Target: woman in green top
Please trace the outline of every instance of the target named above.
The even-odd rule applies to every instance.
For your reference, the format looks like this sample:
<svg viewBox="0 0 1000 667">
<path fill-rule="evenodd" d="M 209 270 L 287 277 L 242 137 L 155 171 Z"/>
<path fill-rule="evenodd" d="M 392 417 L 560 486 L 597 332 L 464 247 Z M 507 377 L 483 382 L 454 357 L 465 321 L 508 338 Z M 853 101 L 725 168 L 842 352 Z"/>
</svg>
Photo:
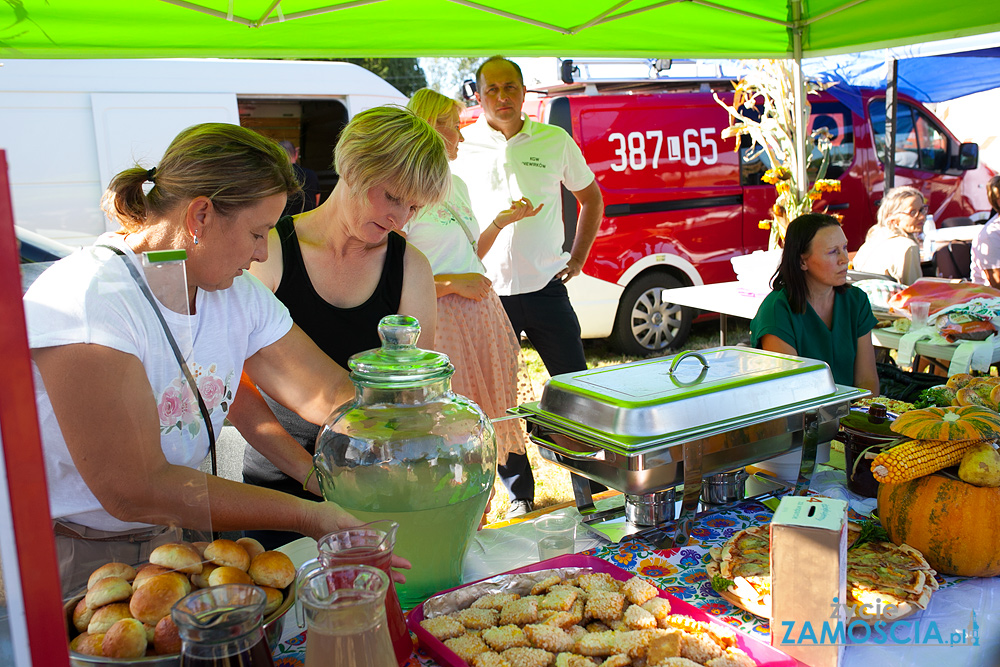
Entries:
<svg viewBox="0 0 1000 667">
<path fill-rule="evenodd" d="M 765 350 L 822 360 L 830 365 L 836 383 L 867 389 L 878 396 L 879 384 L 870 332 L 876 324 L 867 295 L 859 289 L 847 284 L 848 257 L 846 237 L 837 220 L 830 215 L 812 213 L 799 216 L 788 225 L 781 262 L 773 280 L 773 291 L 765 298 L 750 326 L 752 345 Z"/>
</svg>

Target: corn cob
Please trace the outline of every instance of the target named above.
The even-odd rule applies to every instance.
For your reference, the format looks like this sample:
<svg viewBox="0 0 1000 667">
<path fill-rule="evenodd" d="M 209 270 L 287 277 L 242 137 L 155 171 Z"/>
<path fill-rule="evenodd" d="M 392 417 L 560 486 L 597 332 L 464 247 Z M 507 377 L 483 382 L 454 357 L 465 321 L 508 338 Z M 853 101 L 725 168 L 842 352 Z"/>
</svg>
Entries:
<svg viewBox="0 0 1000 667">
<path fill-rule="evenodd" d="M 960 463 L 964 453 L 974 445 L 988 441 L 983 439 L 945 441 L 939 440 L 910 440 L 879 453 L 872 462 L 871 469 L 875 480 L 881 483 L 901 483 L 927 475 L 947 467 Z"/>
</svg>

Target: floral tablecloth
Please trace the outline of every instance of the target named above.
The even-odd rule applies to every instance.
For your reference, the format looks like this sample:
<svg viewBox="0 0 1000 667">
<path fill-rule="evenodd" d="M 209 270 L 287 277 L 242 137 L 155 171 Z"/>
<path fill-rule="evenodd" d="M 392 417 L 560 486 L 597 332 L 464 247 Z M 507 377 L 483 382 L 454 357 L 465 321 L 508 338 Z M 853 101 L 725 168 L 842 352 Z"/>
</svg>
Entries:
<svg viewBox="0 0 1000 667">
<path fill-rule="evenodd" d="M 773 512 L 759 502 L 747 501 L 729 510 L 704 516 L 695 523 L 686 546 L 665 550 L 657 550 L 649 543 L 639 539 L 627 538 L 621 542 L 583 551 L 582 554 L 595 556 L 626 570 L 641 575 L 663 590 L 696 606 L 764 642 L 770 644 L 770 629 L 767 621 L 735 607 L 720 597 L 712 588 L 704 567 L 710 560 L 709 549 L 724 542 L 737 532 L 749 527 L 769 523 Z M 280 644 L 274 655 L 276 667 L 303 667 L 305 651 L 305 632 Z M 438 663 L 424 654 L 415 643 L 415 651 L 405 667 L 434 667 Z M 939 575 L 938 580 L 943 588 L 963 580 Z M 850 518 L 856 520 L 863 518 L 852 511 Z"/>
</svg>

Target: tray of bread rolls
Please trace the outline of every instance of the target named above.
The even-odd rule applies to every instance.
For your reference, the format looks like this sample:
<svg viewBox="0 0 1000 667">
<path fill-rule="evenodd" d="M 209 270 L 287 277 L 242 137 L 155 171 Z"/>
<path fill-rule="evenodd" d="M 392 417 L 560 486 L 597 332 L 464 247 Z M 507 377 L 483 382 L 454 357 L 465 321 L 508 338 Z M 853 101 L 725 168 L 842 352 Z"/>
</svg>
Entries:
<svg viewBox="0 0 1000 667">
<path fill-rule="evenodd" d="M 133 664 L 149 667 L 175 667 L 180 664 L 181 641 L 170 612 L 175 603 L 196 589 L 235 583 L 258 585 L 267 595 L 263 625 L 268 642 L 273 649 L 281 635 L 285 615 L 294 603 L 294 565 L 284 553 L 266 550 L 253 538 L 241 538 L 235 541 L 225 539 L 195 543 L 179 542 L 159 546 L 151 552 L 149 562 L 136 566 L 115 562 L 107 563 L 92 571 L 86 589 L 64 603 L 71 662 L 76 667 L 92 667 Z"/>
</svg>

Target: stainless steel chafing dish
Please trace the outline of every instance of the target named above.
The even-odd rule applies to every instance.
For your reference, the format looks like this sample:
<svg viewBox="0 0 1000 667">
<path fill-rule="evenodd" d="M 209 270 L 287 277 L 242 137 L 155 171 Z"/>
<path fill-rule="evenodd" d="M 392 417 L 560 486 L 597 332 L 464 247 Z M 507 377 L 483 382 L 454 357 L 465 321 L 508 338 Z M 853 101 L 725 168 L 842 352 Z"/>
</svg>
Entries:
<svg viewBox="0 0 1000 667">
<path fill-rule="evenodd" d="M 686 543 L 691 520 L 695 517 L 704 479 L 801 449 L 802 457 L 795 493 L 805 493 L 815 466 L 817 447 L 833 438 L 852 401 L 867 395 L 867 391 L 835 384 L 828 366 L 820 361 L 741 347 L 722 347 L 555 376 L 546 385 L 540 402 L 525 403 L 511 412 L 526 419 L 529 434 L 543 457 L 579 475 L 625 493 L 625 511 L 629 521 L 641 527 L 673 518 L 673 492 L 682 485 L 681 510 L 673 526 L 672 544 Z M 584 515 L 594 511 L 588 485 L 574 475 L 574 489 L 578 507 Z"/>
</svg>

